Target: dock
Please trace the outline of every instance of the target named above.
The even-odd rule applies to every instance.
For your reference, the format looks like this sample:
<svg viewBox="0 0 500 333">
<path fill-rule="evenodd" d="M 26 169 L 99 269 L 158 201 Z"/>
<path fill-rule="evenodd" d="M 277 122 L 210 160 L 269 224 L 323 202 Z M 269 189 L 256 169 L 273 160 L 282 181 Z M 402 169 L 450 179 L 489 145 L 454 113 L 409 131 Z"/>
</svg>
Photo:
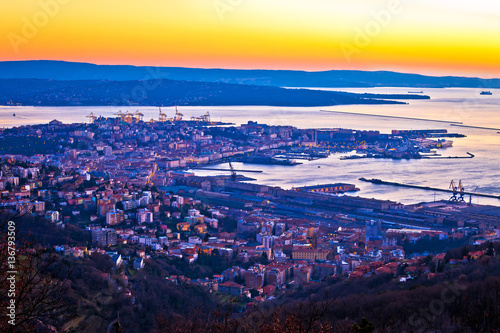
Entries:
<svg viewBox="0 0 500 333">
<path fill-rule="evenodd" d="M 478 129 L 489 130 L 499 131 L 500 129 L 498 128 L 485 127 L 479 126 L 472 126 L 468 125 L 454 124 L 452 122 L 451 126 L 461 127 L 466 128 Z"/>
<path fill-rule="evenodd" d="M 414 120 L 418 121 L 435 122 L 453 124 L 459 125 L 464 123 L 461 122 L 449 121 L 432 119 L 422 118 L 406 117 L 400 116 L 396 116 L 384 115 L 376 114 L 360 113 L 354 112 L 336 111 L 324 110 L 320 110 L 320 112 L 336 113 L 341 114 L 346 114 L 355 115 L 366 116 L 375 117 L 388 118 L 397 119 Z"/>
<path fill-rule="evenodd" d="M 196 170 L 201 170 L 220 171 L 225 171 L 230 172 L 233 170 L 228 169 L 216 168 L 196 167 L 192 167 L 191 169 Z M 232 171 L 239 172 L 256 173 L 261 173 L 264 171 L 260 170 L 253 170 L 235 169 L 235 170 Z"/>
<path fill-rule="evenodd" d="M 370 158 L 375 158 L 398 159 L 467 159 L 474 158 L 475 155 L 467 151 L 467 156 L 438 156 L 438 154 L 430 155 L 409 155 L 401 157 L 386 156 L 382 154 L 373 154 L 359 155 L 355 155 L 341 156 L 340 159 L 343 160 L 359 159 Z"/>
<path fill-rule="evenodd" d="M 358 179 L 365 182 L 369 182 L 376 185 L 383 185 L 403 187 L 410 188 L 425 190 L 432 191 L 445 192 L 453 194 L 457 193 L 450 189 L 445 189 L 425 186 L 405 184 L 402 183 L 385 181 L 378 179 L 367 179 L 363 177 Z M 480 193 L 476 193 L 464 191 L 462 194 L 467 195 L 490 198 L 500 199 L 500 195 L 495 195 Z"/>
<path fill-rule="evenodd" d="M 463 159 L 474 158 L 475 156 L 475 155 L 469 152 L 467 152 L 468 156 L 439 156 L 435 157 L 427 156 L 423 156 L 420 158 L 425 159 Z"/>
<path fill-rule="evenodd" d="M 295 159 L 306 160 L 310 161 L 319 159 L 321 157 L 312 157 L 311 155 L 305 154 L 299 154 L 288 153 L 284 154 L 281 154 L 273 156 L 276 158 L 285 159 Z"/>
</svg>

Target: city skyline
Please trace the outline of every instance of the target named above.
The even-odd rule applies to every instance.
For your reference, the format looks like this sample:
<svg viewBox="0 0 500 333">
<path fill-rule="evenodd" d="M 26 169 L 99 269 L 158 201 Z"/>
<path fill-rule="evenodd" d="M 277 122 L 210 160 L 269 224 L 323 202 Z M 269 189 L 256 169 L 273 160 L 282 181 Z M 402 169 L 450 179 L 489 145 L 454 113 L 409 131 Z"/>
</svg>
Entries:
<svg viewBox="0 0 500 333">
<path fill-rule="evenodd" d="M 113 0 L 103 3 L 93 0 L 82 2 L 63 0 L 29 1 L 4 5 L 0 15 L 3 22 L 0 61 L 46 59 L 108 64 L 209 68 L 288 69 L 315 71 L 334 69 L 386 70 L 434 75 L 462 75 L 488 78 L 500 76 L 500 59 L 496 56 L 500 48 L 497 17 L 500 12 L 500 4 L 487 0 L 472 3 L 467 1 L 411 2 L 401 0 L 373 1 L 337 1 L 333 3 L 323 0 L 307 1 L 244 1 L 214 0 L 125 2 Z"/>
</svg>

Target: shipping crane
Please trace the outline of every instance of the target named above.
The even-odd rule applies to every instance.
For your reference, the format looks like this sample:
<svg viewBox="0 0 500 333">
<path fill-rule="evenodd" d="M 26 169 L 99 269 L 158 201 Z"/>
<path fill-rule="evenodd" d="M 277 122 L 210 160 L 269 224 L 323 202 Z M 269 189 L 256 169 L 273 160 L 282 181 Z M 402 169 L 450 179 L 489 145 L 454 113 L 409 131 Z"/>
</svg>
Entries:
<svg viewBox="0 0 500 333">
<path fill-rule="evenodd" d="M 455 184 L 454 180 L 452 180 L 449 187 L 451 190 L 452 188 L 453 194 L 449 201 L 455 202 L 458 201 L 457 194 L 458 190 L 456 185 Z"/>
<path fill-rule="evenodd" d="M 449 201 L 454 202 L 465 202 L 464 195 L 465 197 L 465 190 L 464 188 L 461 180 L 459 181 L 458 186 L 455 184 L 454 180 L 452 180 L 449 187 L 453 192 L 453 194 Z"/>
<path fill-rule="evenodd" d="M 123 115 L 123 121 L 129 124 L 133 123 L 135 118 L 134 114 L 131 113 L 127 110 Z"/>
<path fill-rule="evenodd" d="M 166 122 L 167 120 L 167 115 L 161 111 L 161 106 L 159 109 L 159 122 Z"/>
<path fill-rule="evenodd" d="M 136 111 L 134 114 L 135 117 L 134 118 L 135 122 L 143 121 L 144 114 L 143 114 L 137 110 Z"/>
<path fill-rule="evenodd" d="M 231 180 L 233 181 L 237 181 L 237 176 L 233 166 L 231 162 L 231 160 L 229 160 L 229 165 L 231 172 Z"/>
<path fill-rule="evenodd" d="M 121 119 L 119 120 L 123 122 L 124 120 L 124 114 L 120 109 L 118 112 L 113 115 L 116 115 Z"/>
<path fill-rule="evenodd" d="M 94 112 L 92 112 L 87 116 L 85 117 L 89 118 L 89 122 L 92 124 L 96 121 L 94 120 L 98 118 L 92 113 Z"/>
<path fill-rule="evenodd" d="M 210 115 L 209 111 L 207 111 L 205 115 L 202 116 L 203 121 L 209 123 L 211 122 Z"/>
<path fill-rule="evenodd" d="M 210 115 L 208 111 L 203 115 L 199 117 L 193 116 L 191 117 L 191 121 L 202 122 L 210 123 Z"/>
<path fill-rule="evenodd" d="M 177 110 L 177 106 L 175 107 L 176 111 L 174 118 L 174 121 L 182 121 L 183 114 L 181 113 Z"/>
<path fill-rule="evenodd" d="M 465 194 L 465 190 L 462 184 L 462 180 L 460 180 L 459 183 L 458 190 L 459 188 L 460 197 L 458 199 L 459 202 L 465 202 L 464 196 Z"/>
</svg>

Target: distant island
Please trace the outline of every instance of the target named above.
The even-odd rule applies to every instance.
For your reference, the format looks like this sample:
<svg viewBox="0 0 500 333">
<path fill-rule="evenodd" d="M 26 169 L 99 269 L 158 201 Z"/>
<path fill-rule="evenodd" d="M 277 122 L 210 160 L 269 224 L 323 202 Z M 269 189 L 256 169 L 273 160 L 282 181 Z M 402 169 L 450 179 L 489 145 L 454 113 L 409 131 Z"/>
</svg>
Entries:
<svg viewBox="0 0 500 333">
<path fill-rule="evenodd" d="M 168 67 L 142 67 L 118 65 L 97 65 L 85 63 L 40 60 L 38 61 L 16 61 L 0 62 L 0 79 L 16 79 L 20 78 L 64 80 L 102 80 L 123 81 L 161 79 L 226 83 L 284 87 L 323 87 L 327 88 L 346 87 L 407 87 L 430 88 L 460 87 L 471 88 L 500 88 L 500 79 L 487 79 L 449 76 L 439 77 L 383 71 L 336 70 L 313 72 L 286 70 L 243 70 L 211 69 Z"/>
<path fill-rule="evenodd" d="M 66 106 L 105 106 L 109 105 L 118 106 L 138 105 L 145 106 L 165 106 L 182 105 L 202 106 L 225 105 L 256 105 L 302 107 L 356 104 L 404 104 L 404 102 L 394 100 L 417 99 L 430 99 L 426 95 L 410 95 L 360 94 L 302 89 L 287 89 L 275 87 L 207 82 L 176 81 L 163 79 L 123 81 L 95 80 L 74 80 L 70 81 L 39 79 L 0 79 L 0 105 Z"/>
</svg>

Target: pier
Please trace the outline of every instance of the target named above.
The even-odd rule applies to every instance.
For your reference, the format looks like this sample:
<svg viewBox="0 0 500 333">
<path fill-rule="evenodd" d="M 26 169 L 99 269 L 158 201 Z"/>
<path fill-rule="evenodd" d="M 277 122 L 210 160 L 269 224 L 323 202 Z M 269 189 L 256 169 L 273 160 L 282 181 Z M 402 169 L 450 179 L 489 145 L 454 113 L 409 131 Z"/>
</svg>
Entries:
<svg viewBox="0 0 500 333">
<path fill-rule="evenodd" d="M 455 159 L 468 159 L 473 158 L 476 156 L 468 151 L 466 156 L 438 156 L 438 154 L 430 155 L 408 155 L 401 157 L 387 156 L 383 154 L 373 154 L 359 155 L 355 155 L 341 156 L 339 160 L 363 159 L 366 158 L 374 158 L 399 159 Z"/>
<path fill-rule="evenodd" d="M 467 152 L 468 156 L 437 156 L 439 157 L 423 156 L 420 158 L 424 159 L 465 159 L 474 158 L 475 156 L 475 155 L 469 152 Z"/>
<path fill-rule="evenodd" d="M 464 125 L 453 123 L 450 125 L 453 126 L 467 128 L 478 129 L 489 130 L 500 131 L 500 129 L 496 128 L 485 127 L 477 126 Z"/>
<path fill-rule="evenodd" d="M 388 118 L 397 119 L 414 120 L 418 121 L 435 122 L 453 124 L 458 124 L 456 125 L 464 124 L 461 122 L 447 121 L 443 120 L 439 120 L 423 118 L 406 117 L 400 116 L 396 116 L 382 115 L 374 114 L 360 113 L 354 112 L 336 111 L 324 110 L 320 110 L 320 112 L 337 113 L 342 114 L 357 115 L 366 116 L 377 117 Z"/>
<path fill-rule="evenodd" d="M 285 159 L 295 159 L 306 160 L 310 161 L 319 159 L 321 157 L 312 157 L 311 155 L 305 154 L 299 154 L 288 153 L 284 154 L 281 154 L 273 156 L 276 158 Z"/>
<path fill-rule="evenodd" d="M 376 185 L 385 185 L 402 187 L 418 189 L 432 191 L 445 192 L 453 194 L 456 194 L 456 192 L 450 189 L 445 189 L 425 186 L 405 184 L 402 183 L 385 181 L 378 179 L 367 179 L 363 177 L 358 179 L 365 182 L 369 182 Z M 500 195 L 495 195 L 479 193 L 470 192 L 464 191 L 463 194 L 466 195 L 491 198 L 500 199 Z"/>
<path fill-rule="evenodd" d="M 215 168 L 197 167 L 193 167 L 190 169 L 197 170 L 201 170 L 220 171 L 225 171 L 230 172 L 233 170 L 229 169 Z M 260 170 L 243 170 L 245 169 L 237 170 L 236 169 L 232 171 L 238 172 L 257 173 L 261 173 L 264 171 Z"/>
</svg>

